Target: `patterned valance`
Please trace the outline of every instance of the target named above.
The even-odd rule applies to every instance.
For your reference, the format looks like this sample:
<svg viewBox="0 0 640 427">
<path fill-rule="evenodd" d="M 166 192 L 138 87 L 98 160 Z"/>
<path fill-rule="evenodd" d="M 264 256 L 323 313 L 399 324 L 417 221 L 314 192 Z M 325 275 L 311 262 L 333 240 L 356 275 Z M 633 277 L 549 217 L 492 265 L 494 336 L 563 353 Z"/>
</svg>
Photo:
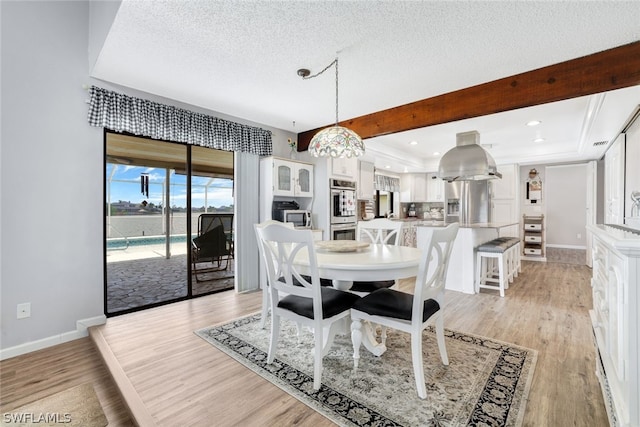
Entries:
<svg viewBox="0 0 640 427">
<path fill-rule="evenodd" d="M 94 86 L 89 89 L 90 97 L 88 121 L 91 126 L 102 127 L 118 132 L 124 131 L 137 135 L 164 140 L 213 148 L 228 151 L 240 151 L 263 156 L 272 155 L 272 141 L 271 132 L 260 128 L 245 125 L 179 108 L 125 95 Z"/>
<path fill-rule="evenodd" d="M 400 192 L 400 182 L 399 178 L 382 175 L 376 174 L 375 177 L 375 181 L 374 186 L 376 190 L 392 192 Z"/>
</svg>

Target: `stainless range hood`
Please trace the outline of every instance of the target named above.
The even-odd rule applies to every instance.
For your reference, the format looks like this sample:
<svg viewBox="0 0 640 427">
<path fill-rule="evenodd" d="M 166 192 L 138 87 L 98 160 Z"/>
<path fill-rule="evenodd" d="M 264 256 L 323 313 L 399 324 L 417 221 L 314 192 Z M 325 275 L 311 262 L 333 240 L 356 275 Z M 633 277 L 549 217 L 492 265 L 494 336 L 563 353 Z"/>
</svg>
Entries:
<svg viewBox="0 0 640 427">
<path fill-rule="evenodd" d="M 439 164 L 438 177 L 449 182 L 456 181 L 484 180 L 498 178 L 502 178 L 502 176 L 497 170 L 495 162 L 491 155 L 479 145 L 480 135 L 477 131 L 471 131 L 456 134 L 456 146 L 444 154 Z"/>
</svg>

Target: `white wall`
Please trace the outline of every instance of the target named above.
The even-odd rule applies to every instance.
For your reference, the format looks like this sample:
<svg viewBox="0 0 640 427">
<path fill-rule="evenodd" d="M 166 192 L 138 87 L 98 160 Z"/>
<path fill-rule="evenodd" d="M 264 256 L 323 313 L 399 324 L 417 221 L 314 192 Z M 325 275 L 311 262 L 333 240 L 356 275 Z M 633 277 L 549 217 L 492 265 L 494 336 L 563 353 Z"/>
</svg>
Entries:
<svg viewBox="0 0 640 427">
<path fill-rule="evenodd" d="M 538 216 L 542 214 L 546 214 L 546 203 L 547 199 L 546 194 L 547 187 L 546 186 L 545 165 L 541 164 L 521 166 L 519 176 L 520 184 L 519 198 L 520 196 L 520 220 L 522 220 L 522 215 L 534 216 Z M 532 169 L 536 169 L 539 177 L 542 182 L 542 200 L 538 200 L 536 204 L 530 204 L 526 199 L 526 184 L 529 179 L 529 171 Z"/>
<path fill-rule="evenodd" d="M 572 164 L 570 165 L 548 166 L 545 171 L 546 177 L 547 235 L 547 245 L 586 247 L 586 214 L 587 192 L 587 164 Z"/>
<path fill-rule="evenodd" d="M 520 166 L 520 184 L 521 214 L 530 215 L 538 215 L 543 214 L 545 218 L 545 241 L 547 245 L 572 248 L 586 248 L 586 219 L 587 163 L 579 164 L 553 165 L 540 164 Z M 536 204 L 530 204 L 525 200 L 526 194 L 525 186 L 529 176 L 529 170 L 536 168 L 542 183 L 542 199 Z M 576 236 L 580 234 L 580 239 Z"/>
<path fill-rule="evenodd" d="M 3 349 L 47 338 L 65 340 L 64 335 L 76 330 L 76 321 L 103 315 L 103 260 L 102 245 L 103 179 L 102 130 L 87 125 L 87 92 L 81 87 L 88 82 L 88 22 L 89 4 L 85 2 L 1 2 L 2 69 L 1 192 L 2 204 L 0 257 L 1 261 L 1 345 Z M 31 318 L 16 320 L 17 303 L 31 302 Z"/>
<path fill-rule="evenodd" d="M 104 176 L 103 131 L 87 124 L 88 96 L 82 85 L 93 84 L 124 93 L 267 129 L 272 132 L 275 153 L 288 154 L 287 138 L 296 136 L 292 133 L 148 94 L 91 79 L 89 70 L 119 3 L 106 4 L 82 1 L 44 2 L 1 2 L 2 78 L 1 102 L 2 122 L 0 144 L 0 359 L 77 338 L 85 333 L 86 324 L 104 322 L 103 185 Z M 31 302 L 31 318 L 16 320 L 17 304 Z M 257 246 L 252 244 L 256 254 L 246 254 L 246 258 L 257 260 Z"/>
</svg>

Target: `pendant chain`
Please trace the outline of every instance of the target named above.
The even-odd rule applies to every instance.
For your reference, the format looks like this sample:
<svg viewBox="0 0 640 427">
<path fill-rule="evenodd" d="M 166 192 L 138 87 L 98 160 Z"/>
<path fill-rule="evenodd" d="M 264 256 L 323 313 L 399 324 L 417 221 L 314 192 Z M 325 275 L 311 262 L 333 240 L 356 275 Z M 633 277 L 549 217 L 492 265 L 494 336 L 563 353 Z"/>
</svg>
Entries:
<svg viewBox="0 0 640 427">
<path fill-rule="evenodd" d="M 336 115 L 335 119 L 336 127 L 338 124 L 338 57 L 335 60 L 318 73 L 302 78 L 305 80 L 309 79 L 314 78 L 322 74 L 330 68 L 335 64 L 335 80 L 336 104 L 335 102 Z"/>
</svg>

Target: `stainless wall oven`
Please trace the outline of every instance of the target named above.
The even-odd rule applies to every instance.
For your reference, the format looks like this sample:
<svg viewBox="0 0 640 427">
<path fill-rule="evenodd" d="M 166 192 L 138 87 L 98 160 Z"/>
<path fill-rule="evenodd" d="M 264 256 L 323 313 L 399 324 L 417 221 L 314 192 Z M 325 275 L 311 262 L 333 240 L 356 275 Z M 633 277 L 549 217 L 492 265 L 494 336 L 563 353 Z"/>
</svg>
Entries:
<svg viewBox="0 0 640 427">
<path fill-rule="evenodd" d="M 330 179 L 330 236 L 331 240 L 356 240 L 356 224 L 357 220 L 356 211 L 357 202 L 356 195 L 356 182 L 334 179 Z"/>
<path fill-rule="evenodd" d="M 347 223 L 343 224 L 332 224 L 330 228 L 331 235 L 330 236 L 331 240 L 356 240 L 356 223 Z"/>
<path fill-rule="evenodd" d="M 334 179 L 330 179 L 330 184 L 331 200 L 330 198 L 331 220 L 331 224 L 355 223 L 357 221 L 356 216 L 356 205 L 357 201 L 356 196 L 356 183 L 354 182 Z"/>
</svg>

